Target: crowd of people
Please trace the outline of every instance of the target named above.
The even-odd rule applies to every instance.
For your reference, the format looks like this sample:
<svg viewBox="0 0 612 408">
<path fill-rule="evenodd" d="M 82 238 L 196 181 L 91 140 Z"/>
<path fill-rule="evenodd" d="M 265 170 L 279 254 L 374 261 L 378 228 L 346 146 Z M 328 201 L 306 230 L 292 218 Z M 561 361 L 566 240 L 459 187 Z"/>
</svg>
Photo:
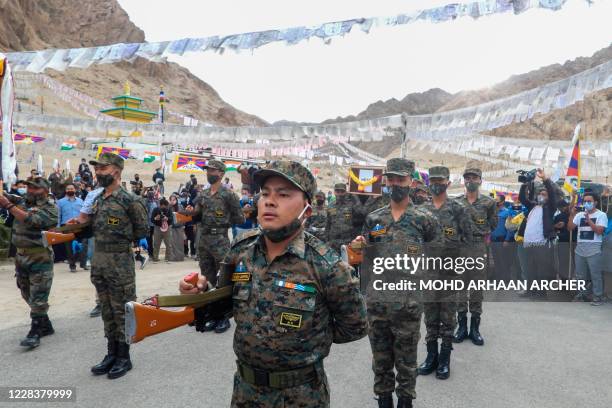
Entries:
<svg viewBox="0 0 612 408">
<path fill-rule="evenodd" d="M 118 379 L 133 368 L 125 335 L 125 303 L 135 300 L 135 261 L 144 269 L 148 258 L 159 263 L 162 243 L 166 262 L 181 262 L 188 256 L 198 260 L 201 274 L 196 285 L 184 279 L 179 282 L 180 293 L 192 294 L 216 289 L 220 274 L 229 271 L 234 286 L 231 310 L 235 323 L 234 348 L 238 358 L 232 403 L 234 407 L 261 406 L 329 406 L 329 391 L 322 363 L 333 343 L 347 343 L 368 335 L 372 351 L 373 387 L 380 408 L 394 407 L 393 393 L 398 397 L 398 407 L 411 407 L 416 395 L 416 376 L 433 374 L 441 380 L 449 378 L 453 345 L 469 339 L 477 347 L 486 344 L 480 328 L 483 317 L 483 290 L 437 291 L 434 297 L 422 298 L 417 290 L 384 301 L 358 280 L 372 274 L 375 258 L 419 257 L 424 254 L 437 254 L 453 260 L 463 257 L 491 259 L 483 268 L 466 271 L 463 278 L 537 281 L 578 278 L 590 283 L 573 298 L 597 306 L 605 302 L 603 271 L 611 271 L 609 257 L 612 226 L 609 217 L 609 189 L 600 194 L 590 191 L 567 197 L 541 168 L 511 197 L 481 192 L 482 169 L 468 164 L 463 173 L 464 193 L 456 197 L 449 196 L 450 170 L 442 165 L 429 168 L 429 185 L 417 174 L 414 161 L 401 158 L 388 159 L 382 195 L 370 197 L 349 192 L 345 183 L 335 183 L 333 195 L 317 190 L 316 178 L 299 162 L 273 161 L 262 167 L 245 164 L 238 168 L 242 183 L 239 196 L 226 176 L 226 164 L 211 157 L 206 164 L 206 184 L 199 184 L 194 174 L 174 192 L 166 193 L 165 178 L 159 168 L 152 177 L 153 185 L 146 187 L 138 174 L 130 181 L 131 195 L 121 177 L 124 159 L 107 152 L 89 163 L 94 166 L 95 178 L 84 158 L 75 177 L 55 171 L 46 179 L 37 174 L 12 186 L 13 196 L 0 197 L 0 206 L 12 217 L 18 287 L 31 309 L 32 327 L 21 346 L 38 347 L 41 338 L 54 332 L 48 316 L 48 296 L 53 274 L 53 254 L 43 245 L 42 231 L 73 224 L 93 231 L 81 234 L 65 248 L 70 269 L 88 268 L 88 251 L 91 255 L 91 280 L 95 287 L 108 345 L 105 357 L 91 368 L 92 373 Z M 198 315 L 197 331 L 223 333 L 231 326 L 228 315 Z M 421 318 L 425 317 L 427 357 L 417 366 Z M 434 267 L 428 279 L 455 279 L 454 271 Z M 362 253 L 362 259 L 351 266 L 339 256 L 350 249 Z M 546 290 L 527 290 L 520 295 L 536 299 L 547 298 Z"/>
</svg>

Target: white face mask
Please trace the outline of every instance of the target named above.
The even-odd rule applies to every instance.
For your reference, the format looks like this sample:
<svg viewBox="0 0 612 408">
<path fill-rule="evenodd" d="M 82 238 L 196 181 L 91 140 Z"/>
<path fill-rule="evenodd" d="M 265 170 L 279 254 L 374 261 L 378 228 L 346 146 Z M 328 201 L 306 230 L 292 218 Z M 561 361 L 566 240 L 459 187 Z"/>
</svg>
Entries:
<svg viewBox="0 0 612 408">
<path fill-rule="evenodd" d="M 547 199 L 546 197 L 542 195 L 538 195 L 537 200 L 538 204 L 542 205 L 546 203 Z"/>
</svg>

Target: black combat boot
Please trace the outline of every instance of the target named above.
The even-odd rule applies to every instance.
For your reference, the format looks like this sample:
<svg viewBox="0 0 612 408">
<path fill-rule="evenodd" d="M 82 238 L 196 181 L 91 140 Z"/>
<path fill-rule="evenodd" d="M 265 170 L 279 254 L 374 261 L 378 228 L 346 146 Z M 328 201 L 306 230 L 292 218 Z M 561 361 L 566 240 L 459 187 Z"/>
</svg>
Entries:
<svg viewBox="0 0 612 408">
<path fill-rule="evenodd" d="M 394 408 L 394 403 L 392 394 L 383 394 L 378 396 L 378 407 L 381 408 Z"/>
<path fill-rule="evenodd" d="M 452 347 L 452 344 L 446 344 L 442 343 L 440 350 L 440 354 L 438 359 L 439 363 L 436 372 L 436 378 L 441 379 L 448 379 L 450 375 L 450 359 Z"/>
<path fill-rule="evenodd" d="M 438 343 L 436 339 L 435 341 L 431 341 L 427 342 L 427 356 L 424 362 L 418 367 L 417 371 L 418 375 L 428 375 L 432 373 L 438 366 Z"/>
<path fill-rule="evenodd" d="M 480 346 L 484 344 L 484 340 L 479 331 L 479 327 L 481 319 L 480 317 L 480 313 L 472 313 L 470 321 L 470 329 L 469 336 L 474 344 Z"/>
<path fill-rule="evenodd" d="M 108 373 L 115 363 L 117 351 L 117 342 L 114 340 L 108 339 L 107 354 L 100 363 L 92 367 L 91 368 L 91 372 L 95 375 L 100 375 Z"/>
<path fill-rule="evenodd" d="M 210 320 L 206 322 L 202 331 L 203 332 L 207 332 L 215 330 L 219 322 L 220 321 L 214 320 Z"/>
<path fill-rule="evenodd" d="M 117 349 L 117 356 L 115 360 L 114 364 L 110 370 L 107 375 L 109 379 L 115 379 L 121 377 L 127 373 L 128 371 L 132 369 L 132 365 L 129 354 L 129 345 L 122 342 L 118 342 Z"/>
<path fill-rule="evenodd" d="M 43 316 L 41 322 L 41 330 L 40 335 L 41 337 L 54 334 L 54 329 L 48 317 L 49 316 Z"/>
<path fill-rule="evenodd" d="M 453 338 L 453 343 L 460 343 L 464 341 L 468 337 L 467 322 L 467 312 L 459 312 L 457 317 L 458 323 L 457 330 Z"/>
<path fill-rule="evenodd" d="M 401 397 L 402 396 L 398 397 L 398 403 L 397 408 L 411 408 L 413 407 L 411 398 Z"/>
<path fill-rule="evenodd" d="M 224 319 L 219 321 L 214 329 L 215 333 L 222 333 L 228 330 L 231 326 L 229 319 Z"/>
<path fill-rule="evenodd" d="M 21 340 L 20 344 L 22 347 L 33 348 L 40 346 L 41 328 L 42 322 L 40 317 L 33 317 L 31 321 L 31 328 L 29 332 L 25 338 Z"/>
</svg>

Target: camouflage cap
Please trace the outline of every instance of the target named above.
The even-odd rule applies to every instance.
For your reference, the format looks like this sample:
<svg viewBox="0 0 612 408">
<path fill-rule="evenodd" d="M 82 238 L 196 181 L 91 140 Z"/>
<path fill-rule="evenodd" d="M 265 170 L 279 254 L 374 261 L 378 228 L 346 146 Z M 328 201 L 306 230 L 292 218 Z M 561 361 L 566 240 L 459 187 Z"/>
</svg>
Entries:
<svg viewBox="0 0 612 408">
<path fill-rule="evenodd" d="M 467 167 L 463 173 L 464 178 L 467 175 L 475 175 L 479 177 L 482 177 L 482 172 L 480 169 L 473 167 Z"/>
<path fill-rule="evenodd" d="M 334 190 L 342 190 L 346 191 L 347 190 L 346 185 L 345 183 L 336 183 L 334 186 Z"/>
<path fill-rule="evenodd" d="M 112 165 L 116 166 L 121 169 L 125 168 L 124 167 L 124 159 L 120 156 L 116 154 L 107 152 L 100 154 L 97 160 L 91 160 L 89 163 L 94 166 L 99 165 Z"/>
<path fill-rule="evenodd" d="M 429 169 L 429 179 L 436 178 L 449 178 L 450 176 L 450 172 L 448 168 L 444 166 L 434 166 Z"/>
<path fill-rule="evenodd" d="M 23 182 L 27 185 L 38 188 L 44 188 L 48 190 L 50 189 L 50 182 L 46 179 L 42 177 L 36 177 Z"/>
<path fill-rule="evenodd" d="M 254 181 L 261 187 L 262 187 L 266 179 L 271 176 L 279 176 L 289 181 L 306 194 L 311 201 L 317 190 L 317 185 L 314 177 L 308 169 L 299 163 L 294 161 L 282 160 L 284 161 L 273 161 L 263 168 L 254 173 Z"/>
<path fill-rule="evenodd" d="M 382 175 L 389 175 L 408 176 L 412 177 L 415 169 L 415 164 L 413 161 L 402 158 L 392 158 L 387 161 L 386 171 Z"/>
<path fill-rule="evenodd" d="M 413 187 L 414 192 L 416 193 L 420 191 L 427 193 L 429 193 L 429 189 L 426 185 L 422 184 L 420 184 Z"/>
<path fill-rule="evenodd" d="M 226 167 L 224 163 L 222 161 L 215 159 L 209 159 L 206 164 L 205 168 L 209 168 L 216 169 L 222 172 L 226 172 Z"/>
<path fill-rule="evenodd" d="M 316 192 L 315 196 L 320 196 L 325 197 L 325 193 L 322 191 L 320 190 Z"/>
</svg>

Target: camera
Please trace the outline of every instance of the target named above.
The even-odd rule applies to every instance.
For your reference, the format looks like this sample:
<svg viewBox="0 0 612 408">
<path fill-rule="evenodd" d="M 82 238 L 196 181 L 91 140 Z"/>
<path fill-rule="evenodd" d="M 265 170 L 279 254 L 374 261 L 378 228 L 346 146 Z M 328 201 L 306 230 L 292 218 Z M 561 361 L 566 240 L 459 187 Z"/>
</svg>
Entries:
<svg viewBox="0 0 612 408">
<path fill-rule="evenodd" d="M 519 174 L 518 178 L 518 182 L 523 183 L 528 183 L 534 181 L 535 178 L 537 173 L 537 169 L 533 169 L 529 171 L 523 170 L 517 170 L 518 175 Z"/>
</svg>

